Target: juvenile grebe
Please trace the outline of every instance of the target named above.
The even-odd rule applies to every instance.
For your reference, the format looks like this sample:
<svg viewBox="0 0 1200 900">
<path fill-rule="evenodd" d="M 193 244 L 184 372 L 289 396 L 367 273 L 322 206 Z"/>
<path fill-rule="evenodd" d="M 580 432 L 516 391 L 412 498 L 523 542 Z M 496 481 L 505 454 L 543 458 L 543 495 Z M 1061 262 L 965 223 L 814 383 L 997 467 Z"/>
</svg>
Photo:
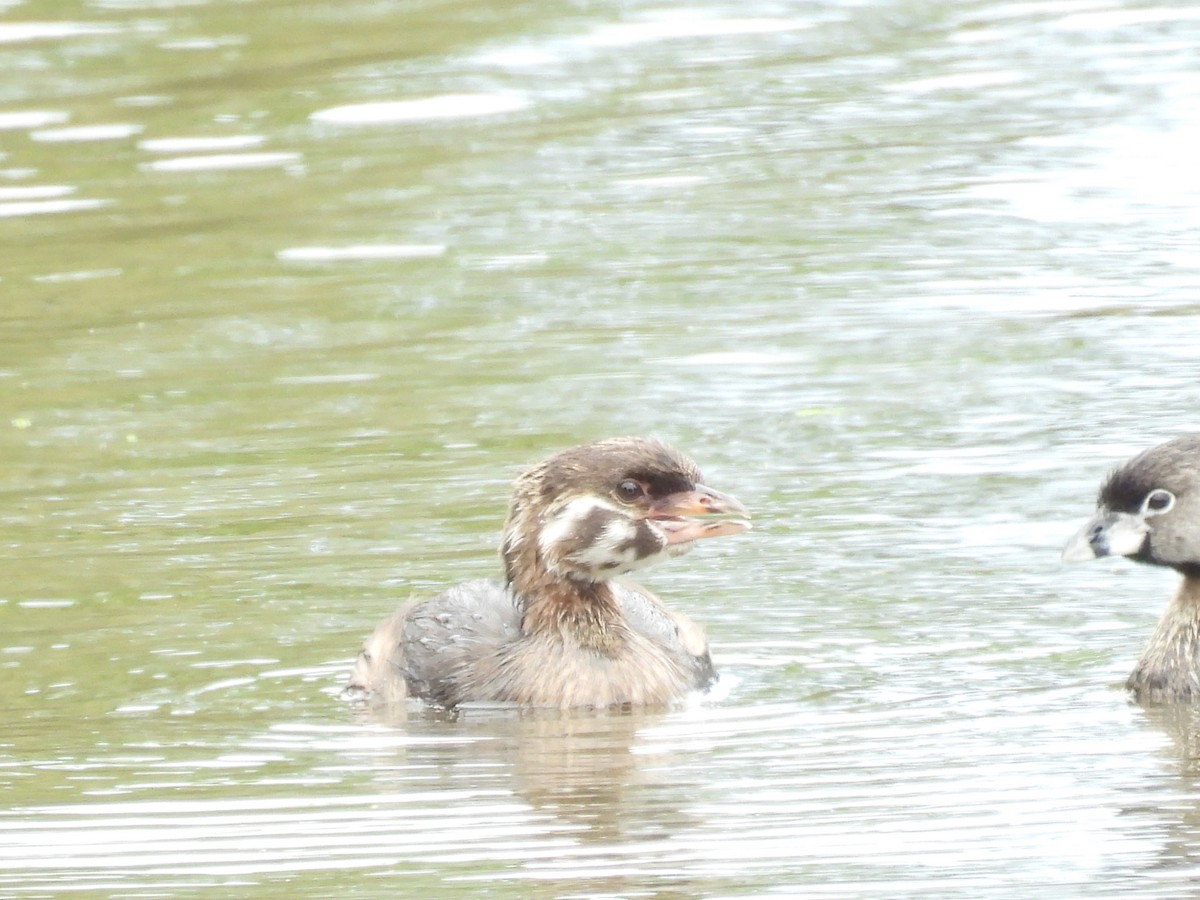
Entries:
<svg viewBox="0 0 1200 900">
<path fill-rule="evenodd" d="M 613 579 L 657 560 L 687 552 L 698 539 L 739 533 L 750 527 L 747 510 L 735 499 L 705 486 L 693 461 L 658 440 L 618 437 L 586 444 L 560 452 L 522 474 L 515 482 L 501 547 L 506 579 L 468 581 L 426 601 L 407 605 L 379 625 L 363 644 L 348 687 L 388 702 L 412 695 L 448 708 L 469 701 L 504 701 L 537 707 L 605 707 L 621 704 L 663 704 L 710 685 L 716 677 L 703 631 L 688 618 L 670 610 L 645 588 Z"/>
<path fill-rule="evenodd" d="M 1184 577 L 1125 686 L 1141 701 L 1153 703 L 1200 702 L 1200 436 L 1184 436 L 1147 450 L 1117 468 L 1100 488 L 1096 513 L 1067 544 L 1062 553 L 1064 561 L 1075 562 L 1111 555 L 1126 556 L 1139 562 L 1174 568 Z"/>
</svg>

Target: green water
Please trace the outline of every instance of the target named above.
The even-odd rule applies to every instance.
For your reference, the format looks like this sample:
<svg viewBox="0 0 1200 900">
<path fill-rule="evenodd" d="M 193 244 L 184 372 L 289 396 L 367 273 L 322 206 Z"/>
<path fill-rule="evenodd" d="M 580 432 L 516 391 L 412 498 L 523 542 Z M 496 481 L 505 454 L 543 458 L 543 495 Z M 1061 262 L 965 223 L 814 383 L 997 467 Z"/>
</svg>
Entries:
<svg viewBox="0 0 1200 900">
<path fill-rule="evenodd" d="M 0 896 L 478 896 L 1179 896 L 1200 854 L 1191 720 L 1130 707 L 1119 686 L 1171 589 L 1172 576 L 1119 563 L 1068 570 L 1056 558 L 1111 464 L 1160 438 L 1196 428 L 1196 106 L 1200 18 L 1187 2 L 720 5 L 389 3 L 10 3 L 0 20 Z M 337 698 L 359 640 L 403 599 L 498 571 L 495 549 L 510 480 L 522 466 L 575 441 L 624 433 L 659 435 L 695 456 L 709 481 L 752 507 L 756 529 L 646 573 L 645 584 L 707 627 L 722 680 L 714 695 L 672 713 L 521 717 L 484 711 L 373 722 Z"/>
</svg>

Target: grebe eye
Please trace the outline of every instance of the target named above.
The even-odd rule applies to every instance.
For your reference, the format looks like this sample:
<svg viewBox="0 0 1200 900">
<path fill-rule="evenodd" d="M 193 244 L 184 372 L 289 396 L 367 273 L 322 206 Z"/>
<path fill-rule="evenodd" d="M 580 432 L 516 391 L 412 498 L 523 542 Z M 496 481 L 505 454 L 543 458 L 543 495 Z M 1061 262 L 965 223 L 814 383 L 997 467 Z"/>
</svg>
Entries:
<svg viewBox="0 0 1200 900">
<path fill-rule="evenodd" d="M 617 494 L 622 500 L 631 501 L 635 500 L 642 496 L 644 492 L 640 484 L 632 479 L 626 479 L 619 484 L 617 488 Z"/>
<path fill-rule="evenodd" d="M 1169 510 L 1173 507 L 1176 498 L 1171 492 L 1164 489 L 1155 489 L 1148 494 L 1143 503 L 1142 509 L 1143 513 L 1161 514 Z"/>
</svg>

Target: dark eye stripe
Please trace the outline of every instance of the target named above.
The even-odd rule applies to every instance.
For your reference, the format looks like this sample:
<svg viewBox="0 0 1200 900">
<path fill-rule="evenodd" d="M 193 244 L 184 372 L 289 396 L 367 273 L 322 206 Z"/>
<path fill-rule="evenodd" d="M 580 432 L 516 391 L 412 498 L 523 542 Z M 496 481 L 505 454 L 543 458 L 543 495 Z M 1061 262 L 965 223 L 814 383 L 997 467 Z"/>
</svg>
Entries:
<svg viewBox="0 0 1200 900">
<path fill-rule="evenodd" d="M 644 491 L 639 483 L 631 479 L 626 479 L 619 484 L 617 490 L 619 495 L 624 499 L 633 500 L 643 495 Z"/>
</svg>

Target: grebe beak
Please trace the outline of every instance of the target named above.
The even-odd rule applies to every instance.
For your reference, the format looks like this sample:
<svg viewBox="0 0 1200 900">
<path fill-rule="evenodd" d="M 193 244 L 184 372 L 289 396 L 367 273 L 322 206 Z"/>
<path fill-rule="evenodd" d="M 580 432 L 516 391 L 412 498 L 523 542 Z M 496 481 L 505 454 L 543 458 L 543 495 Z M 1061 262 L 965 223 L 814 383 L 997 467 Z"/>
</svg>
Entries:
<svg viewBox="0 0 1200 900">
<path fill-rule="evenodd" d="M 1150 529 L 1143 516 L 1104 510 L 1098 513 L 1080 528 L 1078 532 L 1069 540 L 1062 552 L 1063 561 L 1072 563 L 1085 561 L 1105 556 L 1130 556 L 1138 553 L 1145 543 Z"/>
<path fill-rule="evenodd" d="M 734 497 L 703 485 L 696 485 L 694 489 L 671 494 L 652 503 L 647 514 L 667 536 L 668 544 L 679 544 L 698 539 L 736 534 L 751 529 L 749 510 Z M 690 517 L 705 517 L 700 519 Z"/>
</svg>

